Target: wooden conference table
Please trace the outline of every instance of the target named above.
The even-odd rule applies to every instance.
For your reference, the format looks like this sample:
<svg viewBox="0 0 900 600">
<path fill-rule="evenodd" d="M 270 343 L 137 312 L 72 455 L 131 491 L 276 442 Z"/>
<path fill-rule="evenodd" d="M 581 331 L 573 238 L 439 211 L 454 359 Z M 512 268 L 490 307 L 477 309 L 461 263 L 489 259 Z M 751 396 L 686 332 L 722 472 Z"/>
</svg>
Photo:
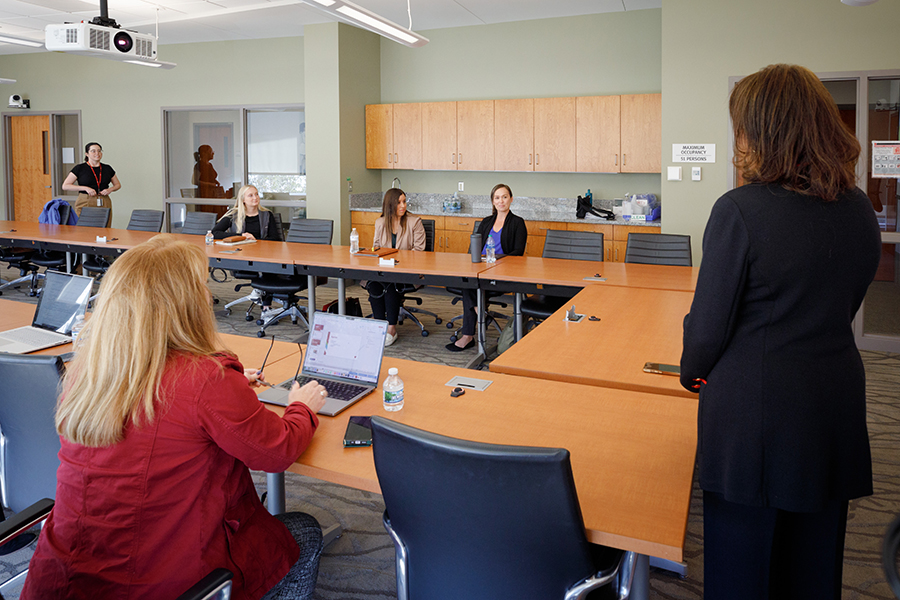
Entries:
<svg viewBox="0 0 900 600">
<path fill-rule="evenodd" d="M 373 393 L 336 417 L 322 417 L 314 441 L 289 470 L 293 472 L 367 491 L 380 492 L 370 448 L 342 448 L 343 434 L 350 416 L 379 414 L 416 427 L 453 437 L 493 443 L 567 448 L 571 454 L 572 466 L 589 541 L 676 561 L 681 561 L 689 508 L 696 441 L 697 400 L 552 381 L 543 381 L 494 373 L 475 373 L 461 369 L 397 359 L 384 359 L 381 380 L 389 367 L 398 367 L 405 384 L 406 401 L 403 411 L 384 414 L 379 393 Z M 276 341 L 265 370 L 268 381 L 283 381 L 293 376 L 297 367 L 297 345 Z M 232 348 L 246 367 L 261 365 L 270 340 L 224 335 L 225 344 Z M 0 299 L 0 325 L 3 329 L 30 323 L 34 305 Z M 484 392 L 470 390 L 460 398 L 451 398 L 446 384 L 455 374 L 493 381 Z M 647 558 L 642 558 L 635 582 L 634 598 L 647 598 Z M 54 355 L 72 349 L 67 345 L 40 352 Z M 269 406 L 278 413 L 282 408 Z"/>
</svg>

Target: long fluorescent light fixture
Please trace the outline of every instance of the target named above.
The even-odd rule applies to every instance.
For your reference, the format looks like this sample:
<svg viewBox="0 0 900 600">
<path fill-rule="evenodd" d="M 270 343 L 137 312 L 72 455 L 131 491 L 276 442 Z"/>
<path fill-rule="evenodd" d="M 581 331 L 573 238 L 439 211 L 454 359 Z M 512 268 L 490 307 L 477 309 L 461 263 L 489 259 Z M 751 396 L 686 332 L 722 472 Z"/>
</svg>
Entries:
<svg viewBox="0 0 900 600">
<path fill-rule="evenodd" d="M 125 60 L 121 62 L 156 68 L 161 68 L 169 70 L 175 68 L 178 64 L 169 62 L 152 60 Z"/>
<path fill-rule="evenodd" d="M 344 22 L 370 31 L 409 47 L 421 47 L 428 43 L 428 39 L 415 32 L 394 23 L 377 14 L 346 0 L 303 0 L 308 4 L 315 6 Z"/>
<path fill-rule="evenodd" d="M 873 4 L 879 0 L 841 0 L 842 3 L 851 6 L 867 6 Z"/>
<path fill-rule="evenodd" d="M 24 46 L 37 48 L 44 46 L 43 42 L 39 42 L 32 40 L 8 36 L 6 35 L 0 35 L 0 43 L 7 43 L 20 45 Z"/>
</svg>

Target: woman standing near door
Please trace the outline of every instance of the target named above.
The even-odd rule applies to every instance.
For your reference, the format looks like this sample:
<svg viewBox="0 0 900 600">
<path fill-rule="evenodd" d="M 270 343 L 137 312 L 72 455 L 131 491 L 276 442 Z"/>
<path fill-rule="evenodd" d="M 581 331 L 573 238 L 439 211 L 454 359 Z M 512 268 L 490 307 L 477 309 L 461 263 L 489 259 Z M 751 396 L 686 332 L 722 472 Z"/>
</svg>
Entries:
<svg viewBox="0 0 900 600">
<path fill-rule="evenodd" d="M 100 163 L 103 155 L 101 144 L 94 142 L 90 142 L 85 147 L 85 162 L 74 166 L 62 185 L 63 190 L 79 192 L 74 208 L 76 213 L 80 216 L 81 210 L 86 206 L 106 207 L 110 209 L 109 222 L 111 222 L 112 214 L 112 208 L 109 194 L 120 189 L 121 185 L 113 168 L 109 165 Z"/>
</svg>

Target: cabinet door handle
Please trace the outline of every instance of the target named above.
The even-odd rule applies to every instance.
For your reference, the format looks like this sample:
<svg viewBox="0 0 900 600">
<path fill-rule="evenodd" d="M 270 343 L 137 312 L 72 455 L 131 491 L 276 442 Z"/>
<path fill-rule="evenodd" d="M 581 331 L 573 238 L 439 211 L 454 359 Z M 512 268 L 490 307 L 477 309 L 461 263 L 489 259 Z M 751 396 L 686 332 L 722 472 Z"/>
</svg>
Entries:
<svg viewBox="0 0 900 600">
<path fill-rule="evenodd" d="M 463 160 L 462 153 L 459 153 L 459 164 L 461 164 Z"/>
<path fill-rule="evenodd" d="M 392 164 L 392 154 L 390 153 L 388 153 L 388 163 L 391 164 Z"/>
<path fill-rule="evenodd" d="M 627 155 L 623 153 L 623 159 L 622 166 L 625 166 L 626 162 Z"/>
<path fill-rule="evenodd" d="M 535 165 L 539 165 L 539 154 L 536 153 L 535 156 Z"/>
<path fill-rule="evenodd" d="M 611 256 L 611 250 L 612 249 L 608 248 L 606 250 L 606 260 L 607 262 L 610 260 Z"/>
<path fill-rule="evenodd" d="M 527 164 L 531 165 L 532 163 L 532 154 L 529 154 L 529 163 Z"/>
<path fill-rule="evenodd" d="M 618 262 L 618 247 L 616 247 L 615 250 L 615 261 Z"/>
<path fill-rule="evenodd" d="M 615 157 L 615 166 L 618 166 L 618 155 L 616 152 Z"/>
<path fill-rule="evenodd" d="M 397 153 L 394 153 L 394 163 L 397 164 L 398 162 L 398 157 Z"/>
<path fill-rule="evenodd" d="M 456 164 L 456 155 L 457 154 L 453 153 L 451 155 L 451 162 L 452 164 Z"/>
</svg>

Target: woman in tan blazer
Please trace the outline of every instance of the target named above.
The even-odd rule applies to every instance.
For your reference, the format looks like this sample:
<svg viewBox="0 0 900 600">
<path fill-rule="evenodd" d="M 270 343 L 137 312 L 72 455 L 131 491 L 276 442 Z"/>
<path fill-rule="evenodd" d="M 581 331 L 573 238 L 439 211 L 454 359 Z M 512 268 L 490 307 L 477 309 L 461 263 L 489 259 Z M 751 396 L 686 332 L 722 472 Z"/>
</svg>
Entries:
<svg viewBox="0 0 900 600">
<path fill-rule="evenodd" d="M 424 251 L 426 240 L 425 230 L 421 218 L 407 213 L 406 206 L 406 194 L 398 188 L 392 188 L 384 194 L 382 214 L 375 222 L 373 249 L 385 247 L 407 250 Z M 395 283 L 376 281 L 369 281 L 366 286 L 374 318 L 389 321 L 384 346 L 392 345 L 398 338 L 396 327 L 402 302 L 404 284 L 400 284 L 400 290 Z"/>
</svg>

